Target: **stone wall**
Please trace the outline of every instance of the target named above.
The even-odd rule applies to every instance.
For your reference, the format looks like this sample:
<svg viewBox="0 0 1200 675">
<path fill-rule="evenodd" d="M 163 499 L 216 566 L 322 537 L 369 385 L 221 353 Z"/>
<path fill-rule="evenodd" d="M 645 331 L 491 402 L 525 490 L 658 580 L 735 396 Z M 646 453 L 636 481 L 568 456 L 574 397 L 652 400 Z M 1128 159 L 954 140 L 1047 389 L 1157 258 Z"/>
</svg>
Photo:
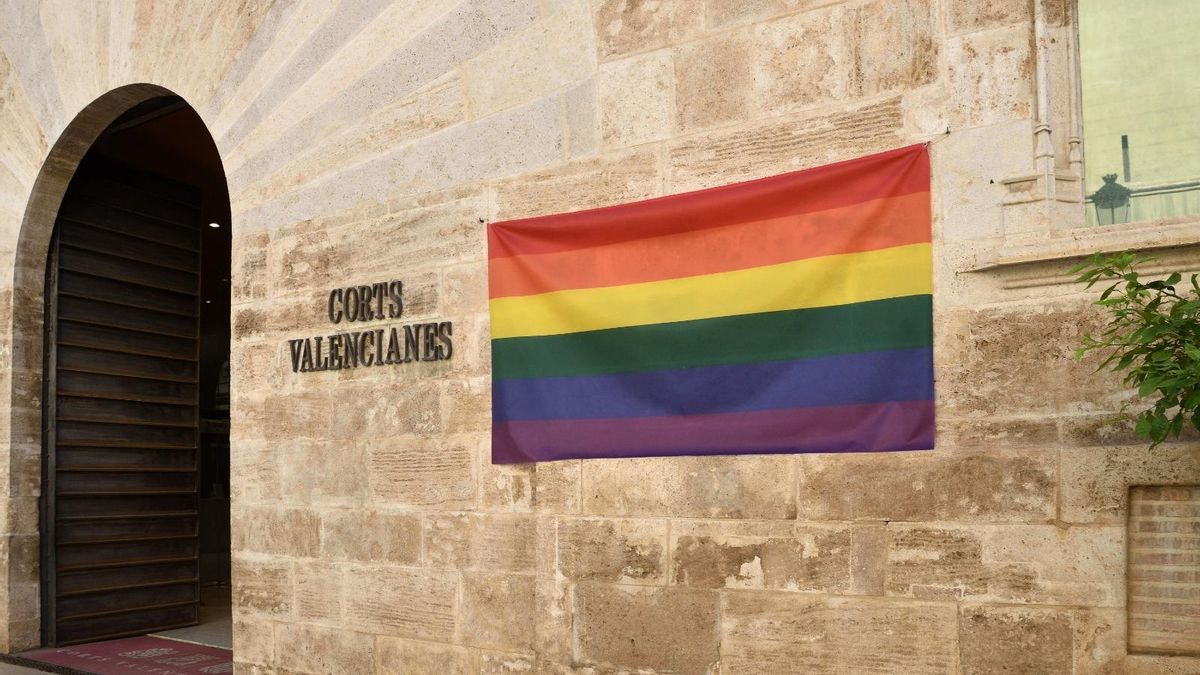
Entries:
<svg viewBox="0 0 1200 675">
<path fill-rule="evenodd" d="M 36 503 L 42 249 L 72 153 L 114 115 L 112 89 L 148 82 L 184 96 L 202 115 L 223 155 L 234 213 L 232 438 L 235 660 L 246 673 L 957 672 L 1196 672 L 1200 660 L 1126 654 L 1125 522 L 1129 485 L 1200 483 L 1200 452 L 1195 439 L 1147 451 L 1129 432 L 1102 424 L 1129 396 L 1114 379 L 1072 362 L 1071 349 L 1097 316 L 1062 273 L 1071 257 L 1095 249 L 1175 242 L 1171 261 L 1199 268 L 1194 223 L 1082 232 L 1082 205 L 1044 186 L 1070 184 L 1074 99 L 1063 42 L 1073 28 L 1066 0 L 754 0 L 187 1 L 6 3 L 0 23 L 0 276 L 0 356 L 0 442 L 5 446 L 2 643 L 13 650 L 37 643 Z M 919 142 L 933 143 L 938 450 L 918 453 L 567 461 L 524 467 L 488 463 L 489 381 L 485 223 L 653 197 L 789 171 Z M 330 287 L 391 279 L 406 281 L 406 318 L 455 321 L 452 361 L 293 375 L 285 340 L 325 332 L 324 299 Z"/>
</svg>

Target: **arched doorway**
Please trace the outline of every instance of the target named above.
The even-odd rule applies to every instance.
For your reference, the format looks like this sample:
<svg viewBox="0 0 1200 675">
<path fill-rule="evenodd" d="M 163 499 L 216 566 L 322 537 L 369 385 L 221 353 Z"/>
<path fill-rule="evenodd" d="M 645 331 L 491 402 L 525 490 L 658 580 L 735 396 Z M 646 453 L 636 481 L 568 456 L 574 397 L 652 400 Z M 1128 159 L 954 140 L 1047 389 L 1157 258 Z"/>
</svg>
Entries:
<svg viewBox="0 0 1200 675">
<path fill-rule="evenodd" d="M 214 609 L 216 621 L 228 624 L 229 538 L 228 464 L 230 216 L 228 195 L 219 155 L 201 119 L 182 99 L 162 91 L 145 97 L 106 125 L 77 164 L 55 215 L 45 274 L 42 467 L 40 514 L 41 643 L 63 645 L 178 629 L 199 624 Z"/>
</svg>

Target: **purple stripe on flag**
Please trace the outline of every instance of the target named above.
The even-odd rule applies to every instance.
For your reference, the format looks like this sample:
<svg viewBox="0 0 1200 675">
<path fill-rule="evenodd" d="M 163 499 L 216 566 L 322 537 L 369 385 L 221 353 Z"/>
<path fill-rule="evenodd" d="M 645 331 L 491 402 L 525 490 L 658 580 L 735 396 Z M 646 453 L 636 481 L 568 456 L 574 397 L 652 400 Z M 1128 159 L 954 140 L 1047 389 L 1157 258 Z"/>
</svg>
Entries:
<svg viewBox="0 0 1200 675">
<path fill-rule="evenodd" d="M 701 415 L 595 419 L 568 419 L 495 422 L 492 433 L 493 462 L 499 464 L 568 459 L 611 457 L 883 451 L 932 449 L 934 444 L 934 404 L 931 400 L 785 409 Z"/>
</svg>

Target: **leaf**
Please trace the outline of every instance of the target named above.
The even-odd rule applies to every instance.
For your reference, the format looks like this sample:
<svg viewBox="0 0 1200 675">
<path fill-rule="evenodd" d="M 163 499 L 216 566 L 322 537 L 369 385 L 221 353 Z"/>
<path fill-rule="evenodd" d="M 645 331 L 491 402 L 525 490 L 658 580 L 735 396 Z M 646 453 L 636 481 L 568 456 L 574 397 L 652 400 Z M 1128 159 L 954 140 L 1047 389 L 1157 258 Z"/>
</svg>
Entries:
<svg viewBox="0 0 1200 675">
<path fill-rule="evenodd" d="M 1151 429 L 1151 424 L 1149 418 L 1144 416 L 1140 416 L 1135 426 L 1135 432 L 1138 437 L 1145 438 L 1149 438 Z"/>
</svg>

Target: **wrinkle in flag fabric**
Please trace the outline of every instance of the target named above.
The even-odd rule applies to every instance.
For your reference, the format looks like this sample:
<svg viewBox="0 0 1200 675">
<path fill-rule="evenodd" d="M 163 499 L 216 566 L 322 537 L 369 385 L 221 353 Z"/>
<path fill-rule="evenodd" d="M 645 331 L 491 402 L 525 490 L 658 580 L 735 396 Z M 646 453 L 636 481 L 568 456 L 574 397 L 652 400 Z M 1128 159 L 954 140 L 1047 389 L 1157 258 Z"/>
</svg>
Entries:
<svg viewBox="0 0 1200 675">
<path fill-rule="evenodd" d="M 822 167 L 727 186 L 618 206 L 490 224 L 488 229 L 493 401 L 492 456 L 495 464 L 584 458 L 811 452 L 856 452 L 930 449 L 934 441 L 930 171 L 926 146 L 914 146 Z"/>
</svg>

